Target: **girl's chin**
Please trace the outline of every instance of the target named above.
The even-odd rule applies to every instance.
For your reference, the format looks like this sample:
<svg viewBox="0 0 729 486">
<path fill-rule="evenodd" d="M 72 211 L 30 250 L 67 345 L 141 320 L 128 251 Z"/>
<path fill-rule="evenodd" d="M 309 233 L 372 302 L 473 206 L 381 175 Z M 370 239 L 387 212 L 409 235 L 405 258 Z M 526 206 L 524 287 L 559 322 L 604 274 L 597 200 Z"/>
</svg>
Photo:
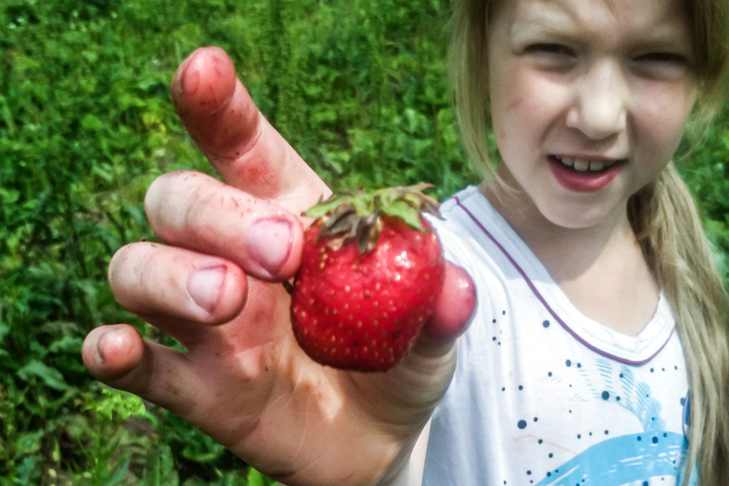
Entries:
<svg viewBox="0 0 729 486">
<path fill-rule="evenodd" d="M 566 229 L 580 230 L 599 227 L 604 225 L 613 226 L 619 215 L 616 208 L 600 207 L 581 207 L 573 205 L 569 205 L 562 208 L 551 206 L 548 209 L 540 208 L 541 215 L 553 225 Z"/>
<path fill-rule="evenodd" d="M 572 198 L 565 199 L 555 194 L 548 196 L 544 194 L 538 195 L 533 195 L 521 189 L 517 189 L 512 192 L 503 192 L 497 183 L 481 186 L 482 192 L 507 220 L 518 226 L 523 224 L 538 225 L 540 219 L 546 228 L 550 227 L 572 230 L 582 230 L 606 225 L 612 227 L 619 218 L 627 216 L 627 205 L 603 200 L 576 200 Z M 526 200 L 530 201 L 524 211 L 517 209 Z"/>
</svg>

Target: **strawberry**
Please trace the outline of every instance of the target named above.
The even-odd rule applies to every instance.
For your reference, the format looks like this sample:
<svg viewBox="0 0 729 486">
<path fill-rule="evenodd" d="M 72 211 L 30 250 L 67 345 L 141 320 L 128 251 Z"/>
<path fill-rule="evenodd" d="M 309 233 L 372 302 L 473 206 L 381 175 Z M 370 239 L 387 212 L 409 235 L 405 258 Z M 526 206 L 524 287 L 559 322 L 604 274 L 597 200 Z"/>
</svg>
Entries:
<svg viewBox="0 0 729 486">
<path fill-rule="evenodd" d="M 425 322 L 433 315 L 436 301 L 442 286 L 445 266 L 441 245 L 429 222 L 422 217 L 422 210 L 437 214 L 437 202 L 421 192 L 430 185 L 421 185 L 384 189 L 369 193 L 360 192 L 336 197 L 314 207 L 306 215 L 317 219 L 306 231 L 301 265 L 294 282 L 291 309 L 294 334 L 299 344 L 310 357 L 319 363 L 342 369 L 362 371 L 385 371 L 394 366 L 409 350 Z"/>
</svg>

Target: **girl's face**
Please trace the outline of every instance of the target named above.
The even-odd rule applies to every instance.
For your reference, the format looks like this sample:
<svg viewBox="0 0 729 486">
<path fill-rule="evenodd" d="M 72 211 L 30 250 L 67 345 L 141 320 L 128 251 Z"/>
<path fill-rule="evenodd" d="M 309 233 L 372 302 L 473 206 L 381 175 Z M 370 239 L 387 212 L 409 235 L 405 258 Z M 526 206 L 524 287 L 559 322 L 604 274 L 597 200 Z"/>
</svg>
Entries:
<svg viewBox="0 0 729 486">
<path fill-rule="evenodd" d="M 492 21 L 489 36 L 489 83 L 492 121 L 497 142 L 504 163 L 500 170 L 507 180 L 515 181 L 543 217 L 553 224 L 567 228 L 588 228 L 626 217 L 627 199 L 642 187 L 654 180 L 672 157 L 680 141 L 685 121 L 694 103 L 696 86 L 691 67 L 692 53 L 690 34 L 678 0 L 510 0 L 503 2 Z"/>
</svg>

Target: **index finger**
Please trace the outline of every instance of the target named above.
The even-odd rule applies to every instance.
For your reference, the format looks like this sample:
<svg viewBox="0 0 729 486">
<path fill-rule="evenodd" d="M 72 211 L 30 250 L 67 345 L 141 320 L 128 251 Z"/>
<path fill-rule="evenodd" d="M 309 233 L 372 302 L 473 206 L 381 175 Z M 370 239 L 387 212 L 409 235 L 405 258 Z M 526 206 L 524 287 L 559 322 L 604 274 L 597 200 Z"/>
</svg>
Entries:
<svg viewBox="0 0 729 486">
<path fill-rule="evenodd" d="M 331 192 L 327 186 L 259 111 L 243 84 L 237 79 L 233 62 L 220 47 L 204 47 L 196 50 L 179 66 L 172 83 L 172 97 L 178 113 L 185 127 L 202 151 L 228 183 L 254 196 L 265 199 L 272 199 L 288 210 L 297 214 L 315 204 L 319 199 L 328 197 Z"/>
</svg>

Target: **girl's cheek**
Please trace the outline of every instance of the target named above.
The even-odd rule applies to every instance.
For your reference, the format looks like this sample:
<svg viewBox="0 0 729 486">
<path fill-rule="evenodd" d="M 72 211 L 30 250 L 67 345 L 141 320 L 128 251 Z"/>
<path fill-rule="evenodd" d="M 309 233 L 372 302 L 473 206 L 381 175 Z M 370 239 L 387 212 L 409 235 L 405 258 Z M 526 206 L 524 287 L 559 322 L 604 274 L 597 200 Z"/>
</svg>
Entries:
<svg viewBox="0 0 729 486">
<path fill-rule="evenodd" d="M 535 121 L 553 117 L 567 110 L 572 99 L 571 93 L 572 87 L 563 80 L 541 73 L 528 71 L 514 81 L 525 102 L 520 107 L 521 116 L 527 116 Z"/>
<path fill-rule="evenodd" d="M 495 88 L 493 101 L 498 111 L 497 115 L 506 118 L 510 118 L 523 116 L 527 113 L 537 114 L 544 111 L 544 105 L 545 99 L 549 99 L 549 93 L 554 91 L 554 87 L 535 76 L 527 70 L 516 67 L 505 74 Z"/>
<path fill-rule="evenodd" d="M 639 127 L 640 135 L 651 139 L 656 145 L 657 152 L 666 157 L 672 157 L 679 144 L 684 131 L 687 119 L 693 105 L 693 96 L 682 89 L 666 89 L 662 90 L 650 90 L 641 94 L 634 111 L 635 122 Z"/>
<path fill-rule="evenodd" d="M 637 112 L 656 121 L 667 123 L 673 127 L 681 127 L 685 122 L 692 108 L 696 98 L 694 84 L 687 81 L 671 83 L 667 82 L 654 82 L 646 81 L 635 83 L 632 87 L 635 103 L 633 108 Z"/>
</svg>

